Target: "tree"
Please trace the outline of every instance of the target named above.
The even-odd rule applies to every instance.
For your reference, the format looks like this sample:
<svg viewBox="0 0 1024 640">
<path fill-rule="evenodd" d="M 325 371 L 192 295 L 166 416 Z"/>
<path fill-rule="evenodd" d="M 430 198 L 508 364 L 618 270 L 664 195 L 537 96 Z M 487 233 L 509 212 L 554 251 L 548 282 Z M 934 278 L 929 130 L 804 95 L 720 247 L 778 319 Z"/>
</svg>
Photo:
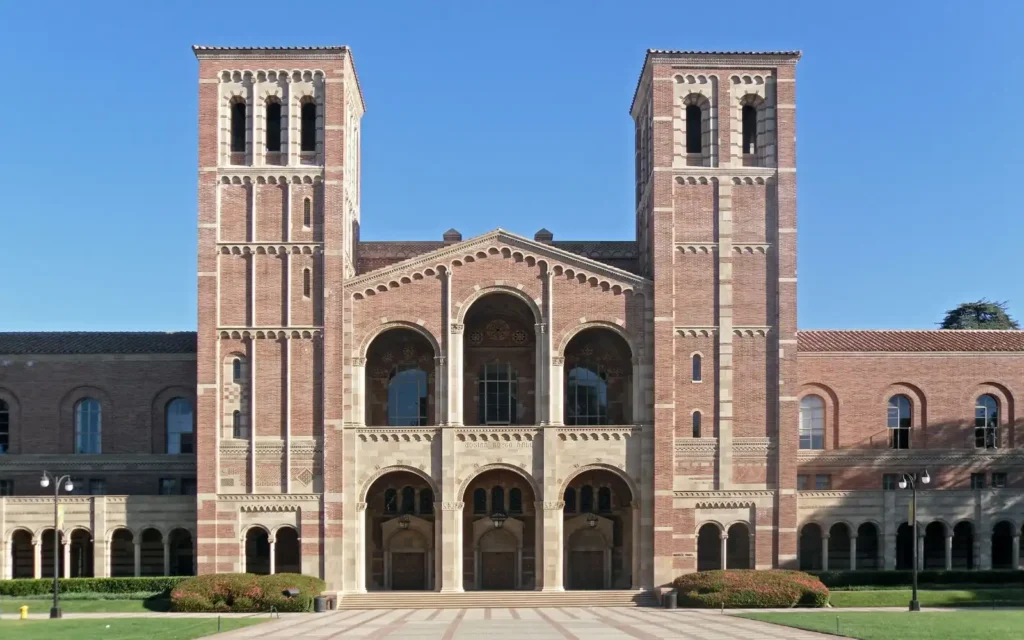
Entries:
<svg viewBox="0 0 1024 640">
<path fill-rule="evenodd" d="M 1006 302 L 994 302 L 984 299 L 978 301 L 963 303 L 954 309 L 947 311 L 944 319 L 940 324 L 940 329 L 997 330 L 1011 330 L 1020 329 L 1019 324 L 1008 315 Z"/>
</svg>

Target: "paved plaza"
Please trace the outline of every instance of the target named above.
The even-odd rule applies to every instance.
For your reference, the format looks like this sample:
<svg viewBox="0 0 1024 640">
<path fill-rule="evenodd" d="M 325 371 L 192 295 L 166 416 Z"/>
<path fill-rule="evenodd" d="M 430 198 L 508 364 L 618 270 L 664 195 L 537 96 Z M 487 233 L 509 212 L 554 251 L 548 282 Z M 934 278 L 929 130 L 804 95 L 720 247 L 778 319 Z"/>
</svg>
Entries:
<svg viewBox="0 0 1024 640">
<path fill-rule="evenodd" d="M 742 619 L 717 612 L 673 611 L 643 608 L 488 608 L 484 609 L 442 609 L 346 610 L 317 615 L 289 616 L 279 620 L 215 636 L 226 639 L 364 638 L 371 639 L 382 638 L 440 640 L 491 638 L 495 640 L 527 638 L 531 640 L 594 640 L 628 638 L 643 640 L 718 640 L 753 639 L 818 640 L 835 637 Z"/>
</svg>

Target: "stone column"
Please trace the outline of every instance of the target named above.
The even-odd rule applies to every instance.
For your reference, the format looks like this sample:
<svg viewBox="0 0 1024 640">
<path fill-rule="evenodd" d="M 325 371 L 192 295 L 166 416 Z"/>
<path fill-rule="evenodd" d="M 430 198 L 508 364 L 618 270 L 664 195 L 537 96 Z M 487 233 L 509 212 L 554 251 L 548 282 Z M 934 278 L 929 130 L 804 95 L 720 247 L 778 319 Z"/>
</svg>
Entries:
<svg viewBox="0 0 1024 640">
<path fill-rule="evenodd" d="M 947 534 L 945 537 L 945 562 L 944 566 L 947 571 L 952 569 L 952 546 L 953 538 L 952 534 Z"/>
<path fill-rule="evenodd" d="M 643 413 L 644 400 L 643 395 L 642 358 L 636 355 L 631 359 L 632 369 L 632 387 L 631 391 L 632 397 L 631 416 L 632 424 L 636 425 L 643 422 Z"/>
<path fill-rule="evenodd" d="M 431 589 L 435 591 L 439 590 L 442 579 L 443 568 L 442 555 L 437 549 L 442 539 L 442 526 L 441 519 L 438 515 L 439 507 L 439 503 L 434 503 L 434 511 L 435 515 L 434 524 L 434 536 L 432 548 L 432 570 Z"/>
<path fill-rule="evenodd" d="M 350 582 L 354 585 L 355 591 L 361 593 L 366 592 L 366 558 L 367 552 L 365 540 L 366 540 L 366 515 L 367 503 L 360 502 L 355 504 L 355 530 L 352 535 L 357 536 L 355 543 L 353 568 L 354 574 Z"/>
<path fill-rule="evenodd" d="M 41 554 L 42 548 L 41 539 L 35 538 L 32 539 L 33 553 L 33 578 L 38 579 L 42 578 L 41 571 Z"/>
<path fill-rule="evenodd" d="M 442 554 L 443 570 L 441 592 L 463 592 L 462 542 L 463 514 L 464 503 L 460 501 L 447 501 L 440 504 L 442 517 Z"/>
<path fill-rule="evenodd" d="M 640 502 L 637 496 L 634 500 L 631 506 L 631 587 L 635 590 L 641 588 L 640 575 L 640 565 L 641 561 L 640 546 L 640 527 L 641 511 Z"/>
<path fill-rule="evenodd" d="M 561 368 L 556 372 L 551 364 L 555 349 L 553 343 L 553 273 L 545 266 L 543 276 L 543 296 L 541 309 L 542 321 L 537 327 L 538 353 L 538 371 L 541 375 L 538 386 L 541 396 L 538 402 L 538 420 L 540 424 L 561 424 L 560 402 L 556 407 L 556 402 L 561 394 L 562 384 Z"/>
<path fill-rule="evenodd" d="M 1015 570 L 1019 569 L 1020 563 L 1020 538 L 1019 534 L 1012 536 L 1012 562 L 1011 567 Z"/>
<path fill-rule="evenodd" d="M 448 368 L 448 398 L 447 402 L 449 415 L 448 424 L 459 426 L 463 424 L 462 406 L 463 384 L 463 360 L 462 356 L 463 342 L 463 333 L 464 325 L 452 322 L 450 326 L 446 356 Z"/>
<path fill-rule="evenodd" d="M 563 425 L 564 409 L 564 402 L 563 398 L 564 388 L 562 381 L 564 380 L 564 357 L 559 355 L 550 357 L 551 364 L 550 367 L 550 378 L 553 382 L 549 388 L 550 399 L 549 406 L 549 420 L 550 424 L 559 426 Z"/>
<path fill-rule="evenodd" d="M 451 316 L 452 271 L 448 268 L 443 274 L 442 283 L 442 327 L 450 328 L 446 334 L 441 336 L 442 342 L 439 346 L 441 352 L 435 355 L 435 396 L 437 420 L 437 424 L 441 425 L 450 424 L 451 400 L 450 386 L 451 380 L 449 369 L 451 365 L 450 352 L 452 345 L 450 329 L 452 323 Z"/>
<path fill-rule="evenodd" d="M 138 538 L 133 540 L 134 554 L 134 577 L 141 577 L 141 540 L 139 536 Z"/>
<path fill-rule="evenodd" d="M 269 574 L 274 575 L 276 572 L 276 538 L 272 536 L 268 538 L 269 546 Z"/>
<path fill-rule="evenodd" d="M 564 502 L 560 500 L 546 500 L 542 502 L 535 503 L 535 509 L 542 511 L 543 515 L 543 591 L 564 591 L 563 557 L 564 553 L 563 546 Z M 552 474 L 553 470 L 545 472 Z"/>
<path fill-rule="evenodd" d="M 544 322 L 534 324 L 536 337 L 535 352 L 535 359 L 536 363 L 535 372 L 536 383 L 535 408 L 535 422 L 539 425 L 545 425 L 549 424 L 550 402 L 550 360 L 548 346 L 550 335 Z"/>
<path fill-rule="evenodd" d="M 822 543 L 821 547 L 822 559 L 822 568 L 825 572 L 829 570 L 829 543 L 830 535 L 826 533 L 822 535 Z"/>
<path fill-rule="evenodd" d="M 170 543 L 169 539 L 165 537 L 163 544 L 163 576 L 170 576 Z"/>
<path fill-rule="evenodd" d="M 850 536 L 850 570 L 856 570 L 857 558 L 857 535 Z"/>
<path fill-rule="evenodd" d="M 917 553 L 916 564 L 919 571 L 923 570 L 924 558 L 924 537 L 923 532 L 919 526 L 919 534 L 916 541 L 917 547 Z"/>
<path fill-rule="evenodd" d="M 720 537 L 721 568 L 723 570 L 727 569 L 727 548 L 728 532 L 721 532 Z"/>
<path fill-rule="evenodd" d="M 65 540 L 62 549 L 63 566 L 61 573 L 63 578 L 70 578 L 70 570 L 71 566 L 70 553 L 70 535 Z"/>
</svg>

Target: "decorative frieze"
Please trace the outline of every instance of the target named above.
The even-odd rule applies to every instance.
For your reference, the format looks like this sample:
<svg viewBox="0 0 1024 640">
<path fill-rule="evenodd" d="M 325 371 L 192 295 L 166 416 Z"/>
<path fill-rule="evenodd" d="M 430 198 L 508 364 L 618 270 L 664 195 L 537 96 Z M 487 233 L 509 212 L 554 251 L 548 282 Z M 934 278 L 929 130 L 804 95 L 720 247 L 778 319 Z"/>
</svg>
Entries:
<svg viewBox="0 0 1024 640">
<path fill-rule="evenodd" d="M 429 443 L 437 436 L 439 429 L 398 428 L 390 429 L 372 427 L 360 429 L 358 436 L 360 442 L 366 442 L 386 444 L 386 443 L 415 442 Z"/>
</svg>

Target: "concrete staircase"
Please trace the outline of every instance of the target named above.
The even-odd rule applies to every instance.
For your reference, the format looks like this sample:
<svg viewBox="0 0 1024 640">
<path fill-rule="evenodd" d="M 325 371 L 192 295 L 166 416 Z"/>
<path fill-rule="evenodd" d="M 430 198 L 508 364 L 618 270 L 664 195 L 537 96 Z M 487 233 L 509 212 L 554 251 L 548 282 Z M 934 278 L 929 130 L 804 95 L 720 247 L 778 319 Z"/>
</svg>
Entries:
<svg viewBox="0 0 1024 640">
<path fill-rule="evenodd" d="M 378 591 L 361 594 L 339 594 L 338 609 L 445 609 L 468 608 L 538 608 L 561 607 L 617 607 L 658 606 L 658 601 L 655 592 L 625 590 L 597 590 L 585 591 L 542 592 L 538 591 L 469 591 L 461 593 L 452 593 L 409 591 Z"/>
</svg>

